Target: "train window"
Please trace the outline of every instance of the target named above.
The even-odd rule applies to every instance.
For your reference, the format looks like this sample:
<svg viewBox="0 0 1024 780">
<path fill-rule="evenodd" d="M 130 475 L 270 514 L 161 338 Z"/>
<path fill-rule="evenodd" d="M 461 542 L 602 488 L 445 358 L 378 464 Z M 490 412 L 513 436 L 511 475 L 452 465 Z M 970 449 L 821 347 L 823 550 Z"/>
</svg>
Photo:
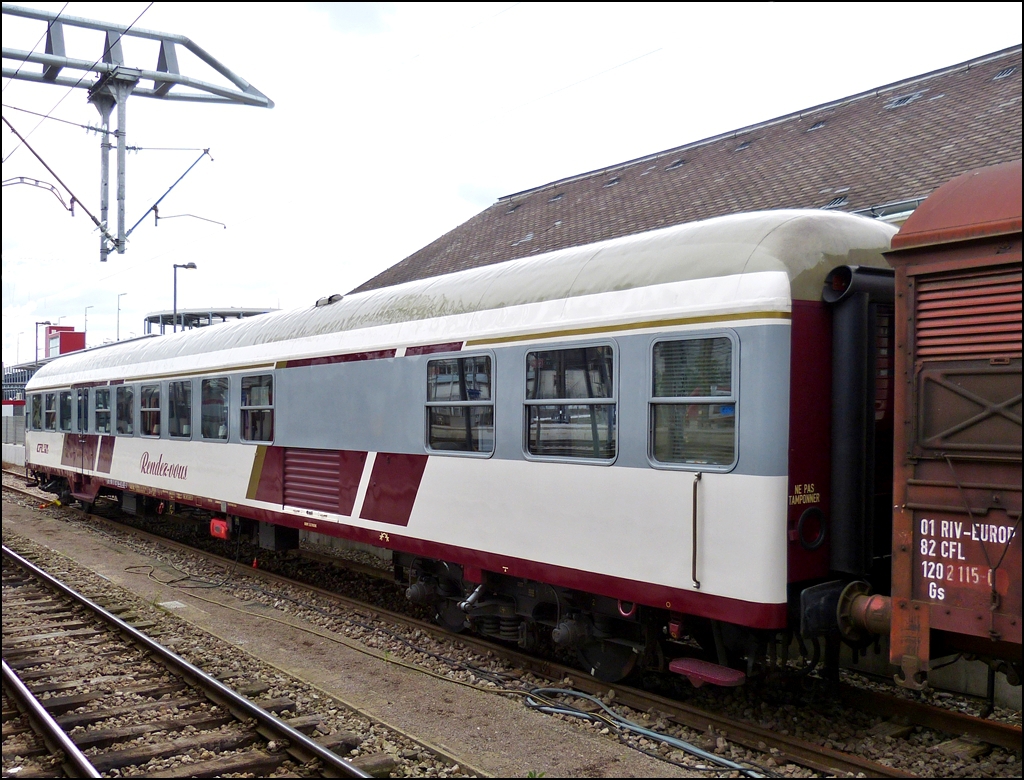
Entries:
<svg viewBox="0 0 1024 780">
<path fill-rule="evenodd" d="M 59 395 L 59 426 L 61 431 L 70 432 L 72 427 L 72 395 L 70 391 L 62 391 Z"/>
<path fill-rule="evenodd" d="M 81 433 L 85 433 L 89 431 L 88 416 L 88 400 L 89 392 L 86 388 L 77 389 L 77 430 Z"/>
<path fill-rule="evenodd" d="M 201 434 L 204 439 L 227 440 L 228 436 L 228 404 L 229 382 L 227 378 L 204 379 L 201 384 Z"/>
<path fill-rule="evenodd" d="M 45 393 L 45 400 L 44 427 L 46 431 L 55 431 L 57 427 L 57 399 L 55 393 Z"/>
<path fill-rule="evenodd" d="M 116 404 L 116 433 L 122 435 L 133 435 L 134 431 L 134 388 L 130 386 L 118 386 L 116 390 L 115 400 Z"/>
<path fill-rule="evenodd" d="M 97 433 L 104 434 L 111 433 L 110 392 L 109 388 L 97 388 L 94 392 L 94 409 L 95 429 Z"/>
<path fill-rule="evenodd" d="M 160 405 L 160 384 L 141 385 L 141 435 L 155 437 L 160 435 L 161 410 Z"/>
<path fill-rule="evenodd" d="M 494 413 L 492 387 L 491 357 L 487 355 L 471 356 L 427 361 L 427 441 L 429 449 L 450 452 L 491 453 L 494 449 Z"/>
<path fill-rule="evenodd" d="M 30 398 L 30 426 L 32 430 L 38 431 L 43 429 L 42 421 L 43 417 L 43 397 L 39 394 L 33 394 Z"/>
<path fill-rule="evenodd" d="M 719 466 L 730 466 L 735 462 L 736 404 L 733 376 L 733 340 L 724 336 L 706 337 L 655 342 L 653 349 L 652 397 L 650 404 L 650 453 L 653 460 L 662 463 Z"/>
<path fill-rule="evenodd" d="M 168 434 L 174 438 L 189 438 L 191 434 L 191 395 L 192 385 L 190 380 L 169 382 L 168 387 L 168 408 L 169 412 L 168 427 Z"/>
<path fill-rule="evenodd" d="M 242 377 L 241 384 L 241 438 L 246 441 L 267 442 L 273 441 L 274 429 L 273 390 L 273 375 L 260 375 L 256 376 Z"/>
<path fill-rule="evenodd" d="M 526 400 L 526 445 L 529 456 L 612 460 L 616 454 L 616 403 L 614 395 L 613 350 L 609 345 L 527 353 Z"/>
</svg>

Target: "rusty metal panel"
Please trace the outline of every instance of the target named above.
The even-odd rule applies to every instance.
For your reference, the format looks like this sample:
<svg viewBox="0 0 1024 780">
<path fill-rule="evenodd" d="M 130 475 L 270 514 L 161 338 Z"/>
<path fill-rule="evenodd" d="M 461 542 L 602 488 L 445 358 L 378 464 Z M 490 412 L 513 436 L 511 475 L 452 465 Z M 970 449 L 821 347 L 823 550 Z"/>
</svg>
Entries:
<svg viewBox="0 0 1024 780">
<path fill-rule="evenodd" d="M 948 456 L 938 459 L 921 459 L 907 483 L 905 508 L 913 513 L 914 533 L 912 599 L 931 604 L 931 627 L 1002 641 L 1021 643 L 1021 484 L 1020 461 L 1006 461 Z"/>
<path fill-rule="evenodd" d="M 928 450 L 935 452 L 1021 453 L 1021 359 L 1017 358 L 1003 364 L 992 365 L 987 361 L 964 361 L 923 364 L 918 374 L 918 402 L 916 455 L 922 455 Z"/>
<path fill-rule="evenodd" d="M 1022 227 L 1022 161 L 1018 160 L 968 172 L 940 187 L 913 213 L 893 239 L 891 246 L 893 251 L 926 246 L 936 246 L 953 242 L 1010 234 L 1020 234 Z"/>
</svg>

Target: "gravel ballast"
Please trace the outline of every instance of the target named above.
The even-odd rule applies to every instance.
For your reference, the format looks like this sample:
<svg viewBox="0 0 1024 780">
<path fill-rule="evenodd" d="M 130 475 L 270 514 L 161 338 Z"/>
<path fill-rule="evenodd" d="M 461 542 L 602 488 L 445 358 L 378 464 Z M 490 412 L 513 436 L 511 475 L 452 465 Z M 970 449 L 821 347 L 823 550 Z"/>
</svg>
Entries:
<svg viewBox="0 0 1024 780">
<path fill-rule="evenodd" d="M 424 675 L 355 650 L 311 632 L 325 633 L 323 628 L 296 616 L 293 604 L 283 600 L 276 606 L 258 601 L 248 589 L 234 596 L 228 588 L 183 589 L 162 583 L 180 578 L 187 562 L 174 560 L 179 554 L 147 555 L 114 534 L 70 519 L 64 509 L 37 509 L 4 495 L 3 534 L 16 546 L 17 536 L 52 549 L 98 576 L 94 589 L 127 590 L 141 600 L 137 612 L 147 618 L 192 627 L 192 633 L 175 627 L 183 636 L 172 649 L 214 674 L 243 669 L 247 680 L 271 682 L 271 696 L 295 684 L 286 681 L 292 674 L 307 683 L 306 694 L 294 694 L 305 715 L 320 698 L 334 698 L 339 717 L 359 719 L 359 713 L 394 727 L 390 738 L 386 726 L 370 726 L 371 741 L 362 752 L 388 751 L 399 758 L 402 769 L 397 776 L 459 776 L 475 771 L 496 776 L 664 776 L 708 776 L 707 772 L 687 771 L 634 750 L 590 729 L 537 713 L 510 699 Z M 424 747 L 400 736 L 404 733 L 456 759 L 453 763 L 440 761 Z M 356 724 L 345 721 L 344 730 L 356 731 Z M 285 622 L 267 621 L 268 616 Z M 170 632 L 161 624 L 162 635 Z"/>
</svg>

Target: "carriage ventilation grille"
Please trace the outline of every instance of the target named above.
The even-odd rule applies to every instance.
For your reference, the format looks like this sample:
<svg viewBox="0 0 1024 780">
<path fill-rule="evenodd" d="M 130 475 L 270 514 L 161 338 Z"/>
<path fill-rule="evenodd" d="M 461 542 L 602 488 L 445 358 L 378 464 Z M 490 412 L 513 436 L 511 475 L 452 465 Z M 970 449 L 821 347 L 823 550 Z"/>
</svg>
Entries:
<svg viewBox="0 0 1024 780">
<path fill-rule="evenodd" d="M 925 279 L 918 282 L 916 322 L 916 359 L 979 359 L 999 357 L 1020 357 L 1022 349 L 1021 307 L 1022 303 L 1022 273 L 1019 265 L 1012 269 L 984 273 L 972 272 Z"/>
<path fill-rule="evenodd" d="M 284 504 L 291 506 L 334 513 L 339 511 L 340 486 L 338 477 L 341 457 L 339 451 L 286 448 L 284 452 Z"/>
</svg>

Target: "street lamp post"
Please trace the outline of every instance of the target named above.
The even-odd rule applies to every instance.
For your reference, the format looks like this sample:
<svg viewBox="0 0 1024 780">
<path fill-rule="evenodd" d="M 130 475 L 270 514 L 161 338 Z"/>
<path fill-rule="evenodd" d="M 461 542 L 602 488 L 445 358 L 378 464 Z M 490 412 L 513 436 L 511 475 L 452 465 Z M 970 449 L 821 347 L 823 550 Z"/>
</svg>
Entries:
<svg viewBox="0 0 1024 780">
<path fill-rule="evenodd" d="M 41 325 L 46 325 L 48 326 L 52 324 L 50 321 L 37 321 L 35 324 L 35 362 L 38 363 L 38 327 Z"/>
<path fill-rule="evenodd" d="M 186 264 L 173 264 L 173 332 L 176 333 L 177 327 L 177 270 L 181 268 L 189 270 L 193 270 L 197 268 L 196 264 L 193 261 Z"/>
<path fill-rule="evenodd" d="M 119 341 L 120 340 L 119 331 L 119 320 L 121 308 L 120 303 L 120 298 L 128 294 L 126 292 L 117 295 L 117 321 L 116 340 Z"/>
<path fill-rule="evenodd" d="M 94 307 L 93 305 L 85 306 L 84 313 L 83 336 L 84 348 L 87 348 L 87 324 L 88 310 Z"/>
</svg>

